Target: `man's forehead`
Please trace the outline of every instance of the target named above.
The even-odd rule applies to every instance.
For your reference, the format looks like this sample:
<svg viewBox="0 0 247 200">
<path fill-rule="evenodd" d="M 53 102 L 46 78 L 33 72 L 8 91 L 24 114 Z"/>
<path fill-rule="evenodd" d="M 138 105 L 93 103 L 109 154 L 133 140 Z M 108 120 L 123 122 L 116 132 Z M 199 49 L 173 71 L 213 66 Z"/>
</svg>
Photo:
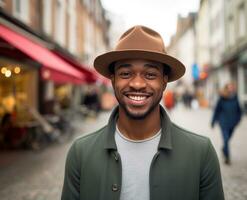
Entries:
<svg viewBox="0 0 247 200">
<path fill-rule="evenodd" d="M 136 64 L 141 64 L 145 66 L 156 67 L 160 67 L 158 66 L 162 67 L 164 65 L 161 63 L 156 61 L 143 59 L 122 59 L 124 60 L 120 60 L 115 63 L 115 66 L 118 67 L 126 67 L 130 66 L 129 67 Z"/>
</svg>

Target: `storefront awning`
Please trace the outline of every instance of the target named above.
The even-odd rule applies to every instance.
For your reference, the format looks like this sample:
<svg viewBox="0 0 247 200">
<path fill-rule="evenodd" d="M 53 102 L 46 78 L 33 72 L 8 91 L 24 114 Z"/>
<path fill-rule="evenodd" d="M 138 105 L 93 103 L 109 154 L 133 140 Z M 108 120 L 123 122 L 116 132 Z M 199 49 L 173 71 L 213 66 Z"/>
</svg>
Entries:
<svg viewBox="0 0 247 200">
<path fill-rule="evenodd" d="M 0 25 L 0 37 L 11 45 L 19 50 L 24 53 L 32 59 L 42 64 L 42 79 L 52 80 L 58 83 L 73 83 L 77 84 L 85 82 L 85 76 L 82 72 L 78 70 L 45 47 L 40 44 L 30 40 L 25 36 L 12 30 L 4 25 Z"/>
<path fill-rule="evenodd" d="M 53 51 L 56 55 L 60 57 L 73 66 L 80 71 L 85 75 L 86 82 L 89 83 L 95 83 L 97 81 L 97 77 L 93 71 L 88 67 L 82 64 L 75 58 L 73 58 L 69 55 L 64 52 L 62 52 L 62 50 L 56 48 L 56 46 L 54 50 L 53 48 Z"/>
</svg>

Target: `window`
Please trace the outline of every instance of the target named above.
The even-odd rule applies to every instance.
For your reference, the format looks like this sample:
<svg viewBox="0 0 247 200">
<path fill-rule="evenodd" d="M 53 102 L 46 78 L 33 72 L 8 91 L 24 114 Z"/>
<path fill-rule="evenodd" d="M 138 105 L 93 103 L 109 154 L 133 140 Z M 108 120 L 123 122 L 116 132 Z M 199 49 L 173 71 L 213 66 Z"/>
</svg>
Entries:
<svg viewBox="0 0 247 200">
<path fill-rule="evenodd" d="M 229 18 L 228 29 L 229 29 L 228 32 L 228 37 L 229 35 L 228 42 L 229 46 L 233 46 L 235 42 L 235 31 L 234 22 L 234 18 L 232 16 Z"/>
<path fill-rule="evenodd" d="M 238 11 L 239 15 L 239 25 L 238 23 L 239 28 L 238 26 L 239 30 L 238 29 L 239 36 L 238 34 L 239 38 L 240 38 L 244 37 L 246 34 L 246 23 L 245 8 L 243 3 L 239 8 L 239 13 Z"/>
<path fill-rule="evenodd" d="M 93 3 L 89 1 L 91 0 L 84 0 L 84 3 L 88 11 L 91 11 L 91 8 L 90 8 L 92 4 Z"/>
<path fill-rule="evenodd" d="M 84 62 L 88 64 L 91 62 L 91 57 L 93 56 L 94 48 L 93 50 L 94 46 L 94 43 L 93 45 L 94 40 L 93 38 L 94 34 L 93 30 L 93 26 L 89 19 L 88 18 L 85 22 L 85 27 L 84 38 L 85 36 L 84 41 L 85 41 L 84 44 L 85 53 L 84 58 Z"/>
<path fill-rule="evenodd" d="M 13 15 L 17 18 L 24 21 L 24 22 L 28 23 L 29 21 L 29 0 L 13 0 Z"/>
<path fill-rule="evenodd" d="M 213 34 L 218 31 L 221 25 L 220 23 L 221 17 L 220 12 L 218 12 L 212 19 L 210 25 L 210 33 Z"/>
<path fill-rule="evenodd" d="M 77 40 L 76 23 L 77 23 L 76 16 L 76 11 L 75 13 L 76 7 L 76 0 L 71 0 L 67 3 L 69 4 L 68 6 L 69 28 L 69 49 L 72 53 L 76 53 Z"/>
<path fill-rule="evenodd" d="M 51 10 L 52 12 L 51 8 L 52 4 L 51 6 L 51 1 L 49 0 L 44 0 L 43 3 L 43 28 L 44 32 L 48 34 L 49 36 L 51 33 L 52 28 L 51 25 L 52 19 Z"/>
<path fill-rule="evenodd" d="M 65 43 L 65 1 L 63 0 L 57 0 L 56 3 L 56 10 L 55 27 L 55 35 L 56 41 L 62 45 L 66 44 Z"/>
<path fill-rule="evenodd" d="M 21 13 L 21 5 L 20 0 L 15 0 L 15 9 L 17 13 Z"/>
<path fill-rule="evenodd" d="M 0 7 L 4 7 L 5 5 L 5 1 L 4 0 L 0 0 Z"/>
</svg>

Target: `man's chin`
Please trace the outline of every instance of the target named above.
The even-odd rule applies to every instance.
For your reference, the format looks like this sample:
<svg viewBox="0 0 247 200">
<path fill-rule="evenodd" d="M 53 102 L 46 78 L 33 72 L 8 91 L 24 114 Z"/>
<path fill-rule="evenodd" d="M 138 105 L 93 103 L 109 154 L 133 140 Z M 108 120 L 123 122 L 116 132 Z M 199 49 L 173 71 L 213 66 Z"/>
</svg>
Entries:
<svg viewBox="0 0 247 200">
<path fill-rule="evenodd" d="M 149 107 L 150 106 L 142 107 L 134 107 L 119 103 L 120 108 L 123 110 L 127 117 L 131 118 L 129 119 L 138 120 L 143 120 L 149 116 L 153 111 L 154 113 L 155 108 L 159 105 L 159 101 L 158 103 L 154 104 L 153 105 Z"/>
<path fill-rule="evenodd" d="M 147 114 L 146 113 L 142 114 L 135 114 L 127 112 L 128 113 L 126 113 L 128 117 L 134 120 L 142 120 L 146 118 L 147 116 Z"/>
<path fill-rule="evenodd" d="M 124 109 L 127 116 L 132 119 L 135 120 L 142 120 L 146 118 L 150 113 L 152 110 L 153 109 L 151 109 L 144 111 L 131 111 L 127 109 Z"/>
</svg>

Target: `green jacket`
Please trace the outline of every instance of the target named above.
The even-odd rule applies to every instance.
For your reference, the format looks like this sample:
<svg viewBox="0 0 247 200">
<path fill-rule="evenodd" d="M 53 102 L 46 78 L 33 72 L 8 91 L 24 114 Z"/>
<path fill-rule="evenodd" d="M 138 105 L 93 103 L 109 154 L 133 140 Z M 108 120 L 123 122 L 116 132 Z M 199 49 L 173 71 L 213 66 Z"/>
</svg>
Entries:
<svg viewBox="0 0 247 200">
<path fill-rule="evenodd" d="M 161 108 L 162 133 L 157 153 L 154 157 L 150 169 L 150 200 L 224 200 L 219 163 L 214 149 L 209 139 L 205 137 L 197 135 L 183 129 L 172 123 L 163 108 Z M 119 200 L 121 188 L 121 159 L 118 153 L 114 137 L 116 122 L 118 115 L 118 109 L 116 108 L 110 117 L 108 125 L 93 133 L 77 139 L 71 147 L 68 153 L 66 162 L 64 183 L 61 200 Z"/>
</svg>

